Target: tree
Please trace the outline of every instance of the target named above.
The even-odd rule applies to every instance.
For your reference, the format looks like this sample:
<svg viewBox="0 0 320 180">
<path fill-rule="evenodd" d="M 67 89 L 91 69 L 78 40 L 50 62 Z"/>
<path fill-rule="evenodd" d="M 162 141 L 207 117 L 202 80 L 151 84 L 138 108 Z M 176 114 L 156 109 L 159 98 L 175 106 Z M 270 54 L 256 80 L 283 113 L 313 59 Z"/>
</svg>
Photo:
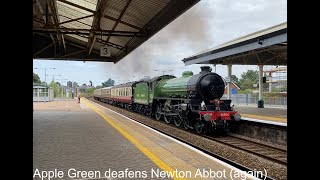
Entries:
<svg viewBox="0 0 320 180">
<path fill-rule="evenodd" d="M 241 74 L 241 78 L 239 82 L 240 82 L 241 89 L 245 90 L 248 89 L 253 89 L 253 84 L 257 84 L 259 79 L 259 76 L 258 71 L 250 70 L 248 70 L 248 71 Z"/>
<path fill-rule="evenodd" d="M 105 87 L 114 86 L 115 81 L 110 78 L 107 80 L 108 81 L 102 82 L 102 86 Z"/>
<path fill-rule="evenodd" d="M 238 77 L 235 75 L 231 75 L 231 78 L 232 82 L 233 82 L 238 86 L 240 87 L 240 83 Z"/>
<path fill-rule="evenodd" d="M 54 97 L 57 97 L 59 92 L 59 88 L 56 83 L 57 82 L 55 82 L 52 80 L 49 85 L 53 90 L 54 93 Z"/>
<path fill-rule="evenodd" d="M 93 96 L 93 93 L 95 89 L 94 87 L 90 87 L 88 88 L 83 92 L 82 92 L 84 97 L 85 97 L 89 98 Z"/>
<path fill-rule="evenodd" d="M 39 83 L 40 85 L 41 81 L 40 78 L 37 74 L 33 73 L 33 83 Z"/>
</svg>

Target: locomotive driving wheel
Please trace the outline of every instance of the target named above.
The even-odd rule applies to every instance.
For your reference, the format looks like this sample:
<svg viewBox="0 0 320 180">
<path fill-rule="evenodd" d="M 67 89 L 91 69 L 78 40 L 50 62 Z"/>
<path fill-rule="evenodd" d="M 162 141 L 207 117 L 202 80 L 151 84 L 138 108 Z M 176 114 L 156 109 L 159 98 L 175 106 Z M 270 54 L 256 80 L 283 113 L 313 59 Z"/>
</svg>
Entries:
<svg viewBox="0 0 320 180">
<path fill-rule="evenodd" d="M 194 127 L 197 133 L 199 134 L 203 133 L 204 125 L 199 119 L 197 119 L 194 125 Z"/>
<path fill-rule="evenodd" d="M 172 116 L 166 115 L 164 115 L 164 119 L 167 124 L 170 124 L 172 120 Z"/>
<path fill-rule="evenodd" d="M 182 123 L 183 120 L 180 114 L 174 118 L 174 124 L 178 127 L 180 127 Z"/>
<path fill-rule="evenodd" d="M 147 109 L 146 116 L 151 117 L 152 113 L 152 110 L 148 107 L 145 108 Z"/>
<path fill-rule="evenodd" d="M 156 109 L 155 116 L 156 120 L 160 120 L 162 115 L 160 114 L 161 110 L 159 104 Z"/>
<path fill-rule="evenodd" d="M 189 129 L 189 125 L 187 124 L 189 124 L 189 120 L 185 120 L 183 124 L 186 131 L 187 130 Z"/>
</svg>

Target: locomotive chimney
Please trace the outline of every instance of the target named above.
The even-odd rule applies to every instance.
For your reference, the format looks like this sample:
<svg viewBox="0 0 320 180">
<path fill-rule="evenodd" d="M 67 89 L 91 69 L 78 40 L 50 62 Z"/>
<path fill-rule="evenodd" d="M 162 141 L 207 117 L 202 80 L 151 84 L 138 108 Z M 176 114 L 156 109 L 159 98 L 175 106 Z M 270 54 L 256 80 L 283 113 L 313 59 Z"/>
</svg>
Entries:
<svg viewBox="0 0 320 180">
<path fill-rule="evenodd" d="M 200 69 L 201 67 L 201 72 L 199 73 L 207 73 L 212 71 L 212 68 L 209 66 L 201 66 Z"/>
</svg>

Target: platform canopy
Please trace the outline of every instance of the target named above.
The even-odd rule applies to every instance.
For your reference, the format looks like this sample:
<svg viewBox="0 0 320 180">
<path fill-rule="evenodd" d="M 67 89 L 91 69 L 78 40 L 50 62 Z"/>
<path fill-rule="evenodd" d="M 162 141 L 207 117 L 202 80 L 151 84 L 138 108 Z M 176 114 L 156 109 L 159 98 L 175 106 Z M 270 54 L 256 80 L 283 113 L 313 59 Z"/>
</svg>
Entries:
<svg viewBox="0 0 320 180">
<path fill-rule="evenodd" d="M 33 58 L 38 59 L 71 60 L 113 62 L 115 63 L 119 61 L 183 13 L 200 0 L 101 0 L 33 0 Z"/>
<path fill-rule="evenodd" d="M 209 49 L 205 51 L 183 59 L 182 61 L 187 65 L 196 64 L 228 64 L 251 65 L 287 65 L 287 22 L 281 24 L 253 33 L 233 40 L 213 48 Z"/>
</svg>

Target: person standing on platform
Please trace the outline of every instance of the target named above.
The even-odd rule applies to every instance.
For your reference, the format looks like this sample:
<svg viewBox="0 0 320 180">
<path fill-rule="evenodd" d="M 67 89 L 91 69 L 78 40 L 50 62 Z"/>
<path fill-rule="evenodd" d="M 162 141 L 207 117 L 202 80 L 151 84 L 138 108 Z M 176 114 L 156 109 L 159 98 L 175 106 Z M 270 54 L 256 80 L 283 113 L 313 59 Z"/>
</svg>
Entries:
<svg viewBox="0 0 320 180">
<path fill-rule="evenodd" d="M 80 103 L 81 94 L 82 93 L 78 92 L 78 103 Z"/>
</svg>

